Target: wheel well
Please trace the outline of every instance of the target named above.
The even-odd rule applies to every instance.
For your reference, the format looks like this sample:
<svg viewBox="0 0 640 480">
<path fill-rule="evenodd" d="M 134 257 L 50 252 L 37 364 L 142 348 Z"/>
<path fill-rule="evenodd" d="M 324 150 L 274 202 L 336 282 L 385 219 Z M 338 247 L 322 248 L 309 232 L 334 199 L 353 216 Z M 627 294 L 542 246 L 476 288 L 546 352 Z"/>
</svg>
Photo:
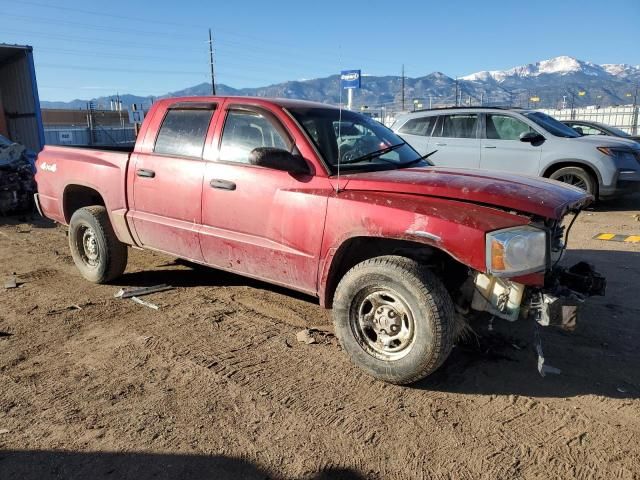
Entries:
<svg viewBox="0 0 640 480">
<path fill-rule="evenodd" d="M 65 188 L 63 199 L 64 216 L 67 223 L 71 220 L 70 219 L 74 212 L 81 208 L 94 205 L 99 205 L 106 206 L 103 199 L 99 192 L 92 188 L 80 185 L 70 185 Z"/>
<path fill-rule="evenodd" d="M 544 172 L 543 177 L 549 178 L 553 173 L 562 168 L 569 167 L 576 167 L 581 168 L 588 172 L 596 182 L 596 189 L 600 183 L 600 179 L 597 172 L 594 168 L 587 164 L 582 163 L 573 161 L 566 161 L 554 164 L 548 167 L 546 171 Z"/>
<path fill-rule="evenodd" d="M 407 257 L 427 266 L 438 273 L 446 288 L 452 293 L 458 290 L 468 275 L 468 267 L 456 260 L 447 253 L 437 248 L 417 242 L 395 239 L 371 237 L 354 237 L 344 242 L 335 253 L 327 278 L 324 296 L 324 304 L 328 307 L 332 306 L 334 293 L 337 286 L 344 274 L 357 264 L 370 258 L 387 255 L 397 255 Z"/>
</svg>

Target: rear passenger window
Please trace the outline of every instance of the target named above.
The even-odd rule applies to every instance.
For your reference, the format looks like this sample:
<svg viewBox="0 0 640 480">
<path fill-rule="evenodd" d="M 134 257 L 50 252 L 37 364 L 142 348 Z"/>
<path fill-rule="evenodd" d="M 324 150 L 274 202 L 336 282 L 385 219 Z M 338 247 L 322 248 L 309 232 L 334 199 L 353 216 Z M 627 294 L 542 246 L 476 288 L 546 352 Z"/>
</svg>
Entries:
<svg viewBox="0 0 640 480">
<path fill-rule="evenodd" d="M 409 120 L 398 130 L 398 133 L 410 134 L 413 135 L 430 136 L 431 132 L 434 122 L 437 117 L 433 116 L 429 117 L 414 118 Z"/>
<path fill-rule="evenodd" d="M 486 119 L 486 138 L 489 139 L 512 140 L 519 140 L 521 134 L 534 131 L 530 127 L 523 122 L 510 116 L 491 114 L 487 114 Z"/>
<path fill-rule="evenodd" d="M 461 138 L 476 138 L 476 131 L 478 120 L 478 114 L 454 114 L 452 115 L 444 115 L 440 117 L 438 124 L 433 134 L 434 137 Z"/>
<path fill-rule="evenodd" d="M 154 153 L 176 156 L 201 157 L 209 124 L 212 116 L 213 110 L 203 109 L 169 109 L 160 128 L 154 148 Z"/>
<path fill-rule="evenodd" d="M 249 163 L 249 156 L 252 150 L 259 147 L 271 147 L 290 150 L 292 145 L 282 126 L 276 120 L 257 112 L 240 110 L 230 110 L 225 122 L 220 149 L 220 160 L 241 163 Z"/>
</svg>

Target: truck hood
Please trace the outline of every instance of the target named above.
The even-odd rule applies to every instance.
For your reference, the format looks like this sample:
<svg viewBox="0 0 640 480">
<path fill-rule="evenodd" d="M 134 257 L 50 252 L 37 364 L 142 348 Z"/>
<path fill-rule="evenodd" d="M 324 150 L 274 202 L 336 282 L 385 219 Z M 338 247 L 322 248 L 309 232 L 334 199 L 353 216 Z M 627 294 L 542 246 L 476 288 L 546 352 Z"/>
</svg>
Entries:
<svg viewBox="0 0 640 480">
<path fill-rule="evenodd" d="M 582 208 L 591 202 L 592 197 L 582 190 L 553 180 L 536 177 L 473 169 L 463 169 L 444 167 L 425 167 L 350 174 L 342 176 L 340 189 L 347 191 L 369 191 L 412 194 L 445 198 L 481 204 L 554 219 L 560 219 L 570 210 Z"/>
</svg>

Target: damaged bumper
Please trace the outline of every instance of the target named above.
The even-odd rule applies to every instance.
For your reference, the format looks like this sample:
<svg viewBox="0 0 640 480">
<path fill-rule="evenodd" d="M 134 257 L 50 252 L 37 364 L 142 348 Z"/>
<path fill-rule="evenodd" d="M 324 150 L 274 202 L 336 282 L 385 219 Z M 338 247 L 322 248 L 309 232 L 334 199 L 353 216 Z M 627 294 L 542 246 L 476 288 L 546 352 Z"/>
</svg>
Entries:
<svg viewBox="0 0 640 480">
<path fill-rule="evenodd" d="M 541 326 L 557 326 L 567 330 L 573 330 L 576 325 L 580 308 L 588 296 L 604 295 L 606 287 L 606 279 L 589 264 L 585 262 L 580 262 L 570 268 L 556 267 L 547 275 L 544 288 L 527 287 L 515 282 L 478 272 L 473 280 L 474 286 L 471 308 L 477 311 L 485 311 L 506 320 L 514 321 L 521 317 L 531 317 Z"/>
<path fill-rule="evenodd" d="M 580 262 L 569 268 L 556 267 L 549 276 L 544 288 L 532 290 L 528 297 L 528 306 L 529 314 L 539 324 L 543 326 L 556 326 L 571 331 L 575 328 L 581 306 L 588 296 L 605 295 L 606 285 L 606 279 L 589 264 L 585 262 Z"/>
</svg>

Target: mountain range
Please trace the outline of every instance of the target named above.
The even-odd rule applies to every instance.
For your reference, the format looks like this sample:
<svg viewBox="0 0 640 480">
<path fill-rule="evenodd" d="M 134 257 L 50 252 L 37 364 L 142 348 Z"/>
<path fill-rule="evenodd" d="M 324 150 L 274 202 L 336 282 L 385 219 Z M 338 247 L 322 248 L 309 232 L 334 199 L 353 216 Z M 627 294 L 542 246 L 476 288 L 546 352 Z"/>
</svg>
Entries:
<svg viewBox="0 0 640 480">
<path fill-rule="evenodd" d="M 404 109 L 411 109 L 415 101 L 424 107 L 433 106 L 454 105 L 457 91 L 460 104 L 512 105 L 557 108 L 564 102 L 566 106 L 578 106 L 595 105 L 606 106 L 633 103 L 640 81 L 640 65 L 616 64 L 596 64 L 567 56 L 553 58 L 504 70 L 478 72 L 455 79 L 439 72 L 416 78 L 405 78 L 404 99 Z M 222 84 L 215 84 L 218 95 L 240 95 L 264 97 L 282 97 L 303 99 L 335 104 L 346 101 L 346 94 L 341 96 L 338 74 L 322 78 L 285 82 L 263 87 L 238 89 Z M 371 109 L 378 109 L 383 106 L 387 109 L 397 111 L 402 109 L 402 77 L 397 75 L 377 76 L 364 74 L 362 78 L 362 88 L 354 94 L 354 107 L 359 108 L 365 105 Z M 154 99 L 172 96 L 208 95 L 211 91 L 211 83 L 204 83 L 158 97 L 127 95 L 120 96 L 125 107 L 133 103 L 147 105 Z M 91 99 L 98 108 L 109 108 L 110 101 L 115 95 L 83 100 L 77 99 L 69 102 L 41 101 L 42 108 L 58 108 L 83 109 Z M 531 98 L 539 98 L 537 102 L 531 102 Z"/>
</svg>

